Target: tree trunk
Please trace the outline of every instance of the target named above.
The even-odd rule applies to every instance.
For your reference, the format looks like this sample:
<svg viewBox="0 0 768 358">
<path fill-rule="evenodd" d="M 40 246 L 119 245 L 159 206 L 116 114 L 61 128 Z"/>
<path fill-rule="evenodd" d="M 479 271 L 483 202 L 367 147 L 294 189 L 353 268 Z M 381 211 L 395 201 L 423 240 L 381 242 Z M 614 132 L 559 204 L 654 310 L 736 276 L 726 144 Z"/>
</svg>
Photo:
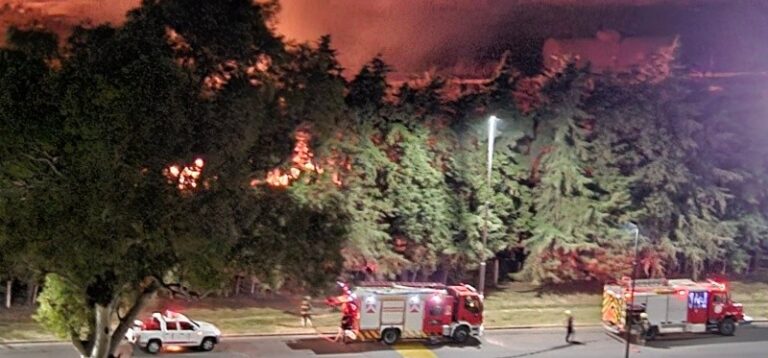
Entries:
<svg viewBox="0 0 768 358">
<path fill-rule="evenodd" d="M 250 295 L 252 296 L 256 294 L 256 288 L 257 280 L 254 278 L 256 277 L 251 277 L 251 282 Z"/>
<path fill-rule="evenodd" d="M 92 358 L 106 358 L 110 353 L 110 339 L 112 336 L 110 321 L 111 314 L 112 312 L 109 306 L 107 306 L 100 304 L 95 304 L 94 308 L 96 324 L 94 330 L 94 340 L 89 344 L 91 347 L 89 356 Z"/>
<path fill-rule="evenodd" d="M 121 318 L 114 333 L 113 332 L 109 344 L 109 354 L 114 354 L 128 331 L 128 330 L 133 324 L 133 322 L 147 303 L 150 299 L 160 287 L 158 283 L 153 283 L 142 290 L 139 296 L 125 315 L 125 316 Z M 117 298 L 111 307 L 116 307 L 119 305 Z"/>
<path fill-rule="evenodd" d="M 235 279 L 234 296 L 238 296 L 240 292 L 241 276 L 236 276 Z"/>
<path fill-rule="evenodd" d="M 34 305 L 36 297 L 37 284 L 33 281 L 29 281 L 27 285 L 27 296 L 26 294 L 27 305 Z"/>
<path fill-rule="evenodd" d="M 494 258 L 493 263 L 493 287 L 498 287 L 499 279 L 500 261 L 498 258 Z"/>
<path fill-rule="evenodd" d="M 32 297 L 31 297 L 33 306 L 36 303 L 40 285 L 37 282 L 33 284 L 33 286 Z"/>
<path fill-rule="evenodd" d="M 692 279 L 693 281 L 697 281 L 698 279 L 698 266 L 695 260 L 692 260 L 691 265 Z"/>
<path fill-rule="evenodd" d="M 438 271 L 439 275 L 439 279 L 437 281 L 443 284 L 446 284 L 447 282 L 448 272 L 447 265 L 441 265 L 441 266 Z"/>
<path fill-rule="evenodd" d="M 132 326 L 133 322 L 149 300 L 155 293 L 159 287 L 158 283 L 153 283 L 144 289 L 136 300 L 134 304 L 120 321 L 113 334 L 109 347 L 109 354 L 114 354 L 119 346 L 128 329 Z M 117 307 L 117 300 L 112 306 Z"/>
<path fill-rule="evenodd" d="M 12 287 L 13 281 L 14 280 L 10 279 L 6 282 L 6 294 L 5 307 L 9 309 L 11 307 L 12 301 Z"/>
<path fill-rule="evenodd" d="M 70 333 L 70 338 L 71 342 L 75 348 L 80 354 L 81 357 L 87 357 L 88 353 L 85 348 L 83 344 L 84 343 L 80 338 L 80 337 L 79 333 L 73 332 Z"/>
<path fill-rule="evenodd" d="M 160 287 L 160 283 L 154 282 L 143 289 L 136 300 L 133 305 L 124 316 L 120 317 L 118 308 L 122 297 L 118 296 L 113 298 L 112 302 L 108 305 L 98 304 L 94 304 L 95 319 L 92 324 L 86 341 L 81 340 L 80 332 L 70 332 L 70 339 L 73 345 L 83 358 L 106 358 L 114 356 L 118 349 L 127 331 L 132 325 L 134 320 L 150 298 Z M 112 318 L 116 316 L 119 318 L 117 327 L 112 332 Z"/>
<path fill-rule="evenodd" d="M 687 273 L 687 260 L 688 259 L 684 258 L 677 261 L 681 263 L 680 264 L 678 268 L 677 267 L 678 273 Z"/>
</svg>

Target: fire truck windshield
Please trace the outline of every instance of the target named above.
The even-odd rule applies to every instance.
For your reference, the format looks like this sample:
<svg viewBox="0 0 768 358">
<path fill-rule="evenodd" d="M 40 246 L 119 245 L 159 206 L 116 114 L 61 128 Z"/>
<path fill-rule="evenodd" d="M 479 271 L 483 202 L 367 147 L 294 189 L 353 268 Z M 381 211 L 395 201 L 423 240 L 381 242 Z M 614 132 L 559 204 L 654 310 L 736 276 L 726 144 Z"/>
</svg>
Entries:
<svg viewBox="0 0 768 358">
<path fill-rule="evenodd" d="M 725 303 L 727 302 L 727 298 L 725 294 L 723 293 L 715 293 L 713 298 L 713 302 L 716 303 Z"/>
<path fill-rule="evenodd" d="M 466 310 L 471 313 L 480 313 L 482 310 L 482 304 L 478 297 L 474 296 L 466 296 L 465 299 L 464 305 Z"/>
</svg>

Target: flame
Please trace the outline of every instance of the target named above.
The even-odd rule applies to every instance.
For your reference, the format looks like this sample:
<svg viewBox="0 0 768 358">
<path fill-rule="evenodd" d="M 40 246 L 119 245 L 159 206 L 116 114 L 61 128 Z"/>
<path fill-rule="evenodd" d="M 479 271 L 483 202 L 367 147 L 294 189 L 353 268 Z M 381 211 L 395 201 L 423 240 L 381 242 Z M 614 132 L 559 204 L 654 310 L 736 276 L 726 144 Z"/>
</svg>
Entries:
<svg viewBox="0 0 768 358">
<path fill-rule="evenodd" d="M 272 187 L 281 188 L 287 187 L 292 183 L 300 178 L 303 173 L 313 173 L 322 174 L 326 171 L 316 162 L 314 154 L 310 147 L 312 136 L 308 129 L 303 128 L 296 131 L 294 148 L 291 158 L 291 165 L 288 169 L 276 168 L 268 171 L 265 179 L 252 179 L 249 184 L 254 187 L 264 184 Z M 331 178 L 332 182 L 338 186 L 343 185 L 339 171 L 333 171 Z M 325 161 L 332 167 L 336 162 L 332 158 Z M 351 168 L 349 164 L 345 167 Z"/>
<path fill-rule="evenodd" d="M 196 158 L 191 166 L 184 166 L 183 169 L 179 166 L 175 164 L 170 166 L 164 170 L 164 174 L 168 180 L 169 184 L 175 184 L 180 191 L 187 191 L 195 189 L 198 187 L 198 182 L 205 164 L 204 160 L 201 158 Z"/>
</svg>

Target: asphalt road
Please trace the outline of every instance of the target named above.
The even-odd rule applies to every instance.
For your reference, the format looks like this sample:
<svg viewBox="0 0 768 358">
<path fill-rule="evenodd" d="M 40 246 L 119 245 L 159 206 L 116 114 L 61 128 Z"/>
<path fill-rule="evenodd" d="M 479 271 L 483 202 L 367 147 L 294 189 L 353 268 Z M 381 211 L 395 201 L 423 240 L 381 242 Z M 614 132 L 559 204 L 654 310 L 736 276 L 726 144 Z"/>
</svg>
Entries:
<svg viewBox="0 0 768 358">
<path fill-rule="evenodd" d="M 172 357 L 326 357 L 382 357 L 429 358 L 434 357 L 457 358 L 485 357 L 500 358 L 533 357 L 597 357 L 602 358 L 623 357 L 624 346 L 622 341 L 596 328 L 577 329 L 576 338 L 581 344 L 564 344 L 564 331 L 548 329 L 491 331 L 478 341 L 474 341 L 462 347 L 447 344 L 418 342 L 407 342 L 391 347 L 378 343 L 353 343 L 345 345 L 331 342 L 321 337 L 248 337 L 227 339 L 209 353 L 189 352 L 164 352 L 161 356 Z M 694 357 L 698 358 L 717 357 L 768 358 L 768 325 L 753 325 L 739 328 L 735 336 L 726 337 L 710 334 L 693 335 L 681 337 L 665 337 L 646 346 L 631 346 L 631 355 L 638 357 Z M 69 345 L 62 343 L 48 344 L 0 345 L 0 357 L 6 358 L 69 357 L 76 358 L 77 354 Z M 150 355 L 136 350 L 135 356 L 145 357 Z"/>
</svg>

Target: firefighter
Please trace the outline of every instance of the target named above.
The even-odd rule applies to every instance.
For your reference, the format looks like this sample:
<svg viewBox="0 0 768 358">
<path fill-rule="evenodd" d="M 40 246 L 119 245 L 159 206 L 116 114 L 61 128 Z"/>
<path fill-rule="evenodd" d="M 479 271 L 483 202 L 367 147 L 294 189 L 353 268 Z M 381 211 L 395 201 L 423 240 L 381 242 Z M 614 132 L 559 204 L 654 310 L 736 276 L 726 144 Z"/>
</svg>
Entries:
<svg viewBox="0 0 768 358">
<path fill-rule="evenodd" d="M 357 338 L 355 323 L 358 318 L 358 308 L 354 301 L 355 298 L 348 286 L 341 282 L 337 282 L 342 289 L 343 295 L 327 298 L 326 303 L 332 306 L 341 305 L 342 318 L 337 335 L 334 337 L 333 341 L 338 341 L 341 339 L 345 344 L 348 337 L 351 341 Z"/>
<path fill-rule="evenodd" d="M 337 341 L 341 340 L 343 343 L 347 343 L 347 338 L 354 339 L 355 337 L 354 330 L 354 326 L 355 310 L 349 306 L 354 306 L 354 303 L 350 302 L 344 304 L 343 313 L 341 321 L 338 332 L 333 341 Z"/>
<path fill-rule="evenodd" d="M 639 324 L 640 332 L 639 338 L 640 336 L 640 342 L 643 343 L 649 338 L 650 327 L 650 323 L 648 319 L 648 316 L 646 312 L 642 312 L 641 314 L 640 312 L 640 320 Z"/>
<path fill-rule="evenodd" d="M 564 312 L 567 318 L 566 319 L 566 327 L 567 331 L 565 339 L 566 343 L 570 344 L 574 342 L 571 339 L 574 333 L 573 316 L 571 310 L 567 310 Z"/>
<path fill-rule="evenodd" d="M 305 327 L 309 326 L 311 327 L 313 326 L 311 318 L 311 312 L 312 308 L 311 301 L 311 296 L 305 296 L 302 301 L 300 307 L 300 313 L 302 320 L 302 326 Z"/>
<path fill-rule="evenodd" d="M 339 328 L 337 334 L 333 339 L 333 341 L 338 342 L 340 339 L 343 343 L 347 343 L 347 338 L 354 340 L 356 337 L 354 324 L 357 314 L 357 307 L 353 301 L 346 301 L 341 304 L 342 317 Z"/>
<path fill-rule="evenodd" d="M 342 318 L 339 335 L 343 343 L 348 343 L 348 338 L 351 338 L 350 333 L 353 329 L 353 318 L 350 314 L 345 314 Z"/>
</svg>

